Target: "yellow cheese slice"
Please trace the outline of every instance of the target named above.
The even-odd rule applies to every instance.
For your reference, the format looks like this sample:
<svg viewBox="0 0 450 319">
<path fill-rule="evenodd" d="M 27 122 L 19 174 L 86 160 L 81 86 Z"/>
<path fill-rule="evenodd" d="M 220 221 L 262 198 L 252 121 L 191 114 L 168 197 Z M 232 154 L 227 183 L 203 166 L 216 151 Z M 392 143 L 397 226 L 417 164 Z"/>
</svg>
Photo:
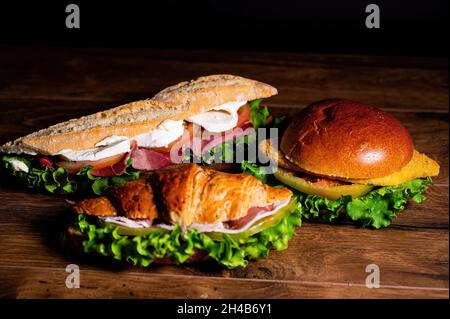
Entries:
<svg viewBox="0 0 450 319">
<path fill-rule="evenodd" d="M 431 176 L 438 176 L 440 167 L 438 163 L 427 156 L 414 150 L 413 156 L 410 162 L 404 167 L 401 170 L 384 177 L 369 179 L 351 179 L 347 181 L 358 184 L 368 184 L 378 186 L 387 186 L 398 185 L 408 181 L 415 178 L 421 178 Z"/>
</svg>

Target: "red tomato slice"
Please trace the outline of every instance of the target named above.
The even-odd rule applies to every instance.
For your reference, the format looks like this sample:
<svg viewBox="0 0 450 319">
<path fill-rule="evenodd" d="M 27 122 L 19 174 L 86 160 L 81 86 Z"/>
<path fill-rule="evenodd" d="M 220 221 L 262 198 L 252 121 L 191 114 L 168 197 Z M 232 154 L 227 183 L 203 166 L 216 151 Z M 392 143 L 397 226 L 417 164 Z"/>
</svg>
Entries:
<svg viewBox="0 0 450 319">
<path fill-rule="evenodd" d="M 238 120 L 237 127 L 241 127 L 246 123 L 250 121 L 250 106 L 247 104 L 238 109 Z"/>
<path fill-rule="evenodd" d="M 56 165 L 64 168 L 70 173 L 74 173 L 78 172 L 82 168 L 87 166 L 91 166 L 95 169 L 98 169 L 111 166 L 117 163 L 125 158 L 126 153 L 123 153 L 109 157 L 96 161 L 60 161 L 56 163 Z"/>
</svg>

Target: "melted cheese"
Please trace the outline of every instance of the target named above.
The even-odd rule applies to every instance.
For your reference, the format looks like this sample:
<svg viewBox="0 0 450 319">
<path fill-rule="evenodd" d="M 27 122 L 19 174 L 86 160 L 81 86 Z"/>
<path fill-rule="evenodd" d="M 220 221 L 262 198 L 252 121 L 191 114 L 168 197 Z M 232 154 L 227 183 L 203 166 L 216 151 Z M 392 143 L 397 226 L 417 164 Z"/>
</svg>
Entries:
<svg viewBox="0 0 450 319">
<path fill-rule="evenodd" d="M 419 151 L 414 150 L 413 156 L 410 162 L 404 167 L 399 171 L 384 177 L 369 179 L 351 179 L 347 181 L 357 184 L 362 184 L 380 186 L 387 186 L 398 185 L 408 181 L 415 178 L 421 178 L 431 176 L 438 176 L 440 167 L 439 164 L 424 154 L 417 152 Z"/>
</svg>

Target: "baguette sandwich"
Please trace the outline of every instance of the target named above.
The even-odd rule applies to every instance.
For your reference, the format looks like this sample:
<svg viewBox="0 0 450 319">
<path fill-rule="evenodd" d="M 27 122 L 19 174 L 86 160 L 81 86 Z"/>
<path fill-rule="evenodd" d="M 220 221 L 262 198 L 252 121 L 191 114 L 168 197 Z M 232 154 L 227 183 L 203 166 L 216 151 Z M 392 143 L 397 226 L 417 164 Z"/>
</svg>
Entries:
<svg viewBox="0 0 450 319">
<path fill-rule="evenodd" d="M 187 156 L 200 156 L 225 143 L 229 143 L 253 134 L 253 121 L 257 120 L 260 100 L 278 93 L 274 87 L 260 82 L 232 75 L 210 75 L 169 87 L 158 93 L 151 99 L 137 101 L 93 114 L 54 125 L 7 143 L 0 147 L 0 154 L 3 169 L 14 179 L 32 188 L 42 189 L 52 193 L 68 194 L 92 192 L 100 196 L 108 187 L 139 178 L 142 172 L 155 170 L 182 161 Z"/>
<path fill-rule="evenodd" d="M 62 236 L 64 246 L 73 250 L 105 256 L 146 267 L 152 263 L 181 263 L 199 261 L 209 258 L 228 268 L 247 265 L 248 260 L 266 257 L 272 247 L 281 250 L 287 248 L 288 240 L 295 234 L 295 228 L 301 225 L 301 207 L 297 205 L 290 189 L 269 187 L 250 174 L 233 174 L 217 171 L 194 164 L 179 164 L 153 171 L 147 179 L 140 179 L 109 188 L 103 196 L 71 202 L 75 215 L 72 222 Z"/>
</svg>

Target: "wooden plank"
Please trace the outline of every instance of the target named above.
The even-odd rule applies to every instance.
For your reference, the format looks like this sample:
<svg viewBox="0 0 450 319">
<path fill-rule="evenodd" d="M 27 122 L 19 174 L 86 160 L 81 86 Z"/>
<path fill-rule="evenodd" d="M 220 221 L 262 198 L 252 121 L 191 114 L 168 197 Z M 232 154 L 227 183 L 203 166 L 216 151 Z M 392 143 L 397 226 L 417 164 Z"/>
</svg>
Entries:
<svg viewBox="0 0 450 319">
<path fill-rule="evenodd" d="M 169 54 L 154 49 L 124 50 L 99 49 L 95 50 L 82 49 L 56 48 L 51 51 L 40 48 L 31 49 L 3 46 L 1 62 L 3 76 L 0 82 L 0 97 L 4 99 L 59 99 L 108 101 L 129 100 L 149 97 L 166 86 L 202 75 L 216 73 L 233 73 L 271 83 L 279 89 L 280 94 L 269 101 L 271 105 L 304 106 L 314 101 L 330 97 L 343 97 L 373 104 L 384 108 L 402 110 L 417 110 L 431 112 L 448 112 L 448 74 L 445 60 L 433 59 L 428 67 L 428 60 L 416 58 L 400 62 L 401 58 L 384 57 L 332 56 L 268 53 L 262 55 L 247 52 L 242 54 L 216 53 L 212 55 L 210 51 L 174 51 Z M 284 57 L 288 57 L 288 61 L 282 62 Z M 47 75 L 45 79 L 39 76 L 43 74 Z"/>
<path fill-rule="evenodd" d="M 394 287 L 381 287 L 377 289 L 369 289 L 362 285 L 352 285 L 320 284 L 308 282 L 298 282 L 225 278 L 201 278 L 186 276 L 176 276 L 156 274 L 128 273 L 109 271 L 96 271 L 80 269 L 80 289 L 70 289 L 65 286 L 66 275 L 65 268 L 55 269 L 32 267 L 27 268 L 15 267 L 0 267 L 0 284 L 3 288 L 0 292 L 0 297 L 5 298 L 168 298 L 191 299 L 226 298 L 256 298 L 260 299 L 273 298 L 414 298 L 449 298 L 448 290 L 439 288 L 433 289 Z"/>
</svg>

